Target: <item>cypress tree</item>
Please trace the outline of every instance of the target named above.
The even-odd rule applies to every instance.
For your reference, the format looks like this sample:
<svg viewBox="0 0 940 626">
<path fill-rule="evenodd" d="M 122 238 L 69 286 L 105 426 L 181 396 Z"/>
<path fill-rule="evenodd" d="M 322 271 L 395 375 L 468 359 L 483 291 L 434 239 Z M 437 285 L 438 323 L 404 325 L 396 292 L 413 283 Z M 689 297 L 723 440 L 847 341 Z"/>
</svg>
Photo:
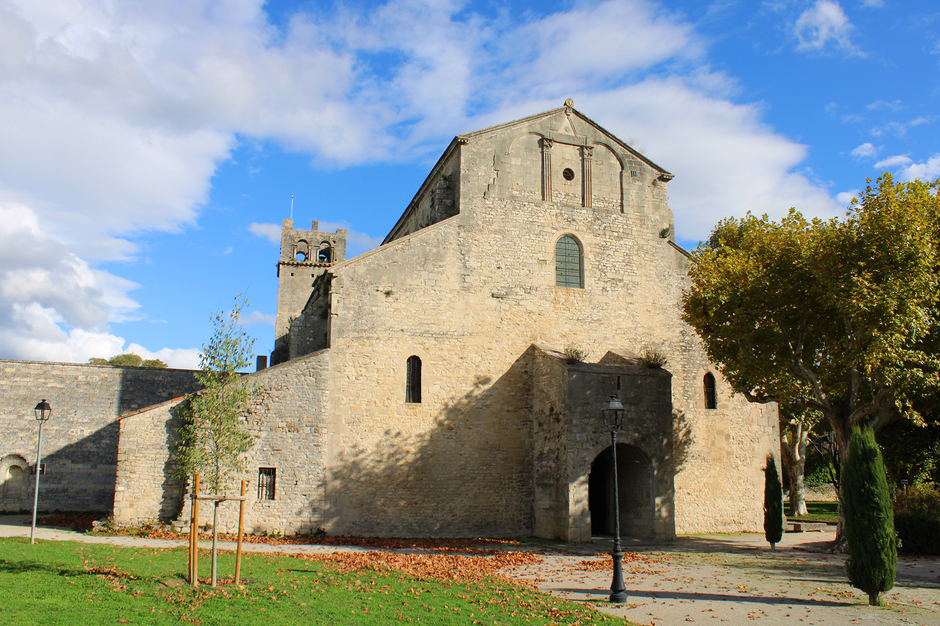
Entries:
<svg viewBox="0 0 940 626">
<path fill-rule="evenodd" d="M 842 483 L 846 538 L 850 555 L 846 564 L 848 578 L 852 585 L 868 594 L 870 605 L 879 605 L 879 593 L 893 589 L 897 562 L 897 547 L 892 504 L 889 494 L 883 460 L 872 430 L 868 428 L 855 428 L 852 433 L 848 456 L 842 472 Z"/>
<path fill-rule="evenodd" d="M 766 467 L 764 468 L 765 480 L 764 507 L 764 522 L 765 536 L 774 551 L 775 545 L 781 540 L 783 532 L 783 495 L 781 482 L 773 454 L 768 454 Z"/>
</svg>

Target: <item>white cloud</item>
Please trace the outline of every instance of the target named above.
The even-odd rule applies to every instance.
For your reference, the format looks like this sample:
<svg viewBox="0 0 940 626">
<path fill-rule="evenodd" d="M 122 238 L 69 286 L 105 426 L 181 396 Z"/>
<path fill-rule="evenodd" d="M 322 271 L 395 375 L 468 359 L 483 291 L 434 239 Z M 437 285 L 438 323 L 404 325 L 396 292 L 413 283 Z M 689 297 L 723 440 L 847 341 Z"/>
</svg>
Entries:
<svg viewBox="0 0 940 626">
<path fill-rule="evenodd" d="M 804 11 L 795 22 L 794 32 L 798 41 L 797 50 L 821 50 L 830 42 L 847 51 L 859 53 L 849 38 L 853 27 L 838 2 L 830 0 L 817 0 L 814 6 Z"/>
<path fill-rule="evenodd" d="M 854 149 L 849 153 L 853 156 L 859 159 L 864 158 L 868 158 L 876 156 L 878 150 L 871 142 L 865 142 Z"/>
<path fill-rule="evenodd" d="M 269 240 L 273 245 L 280 245 L 282 234 L 282 228 L 280 225 L 268 223 L 250 223 L 247 229 L 253 234 Z"/>
<path fill-rule="evenodd" d="M 134 284 L 94 268 L 95 261 L 133 257 L 142 232 L 178 230 L 195 222 L 209 195 L 214 174 L 239 141 L 272 141 L 310 155 L 314 164 L 338 167 L 354 163 L 426 158 L 453 135 L 558 106 L 566 98 L 626 140 L 633 138 L 678 178 L 669 186 L 680 236 L 702 238 L 721 217 L 750 210 L 780 216 L 792 205 L 811 215 L 833 215 L 838 208 L 822 185 L 797 171 L 807 149 L 765 126 L 760 105 L 734 102 L 740 86 L 734 78 L 708 67 L 704 46 L 693 25 L 648 0 L 603 0 L 547 15 L 481 17 L 456 0 L 392 0 L 362 11 L 349 4 L 332 12 L 296 13 L 282 31 L 268 24 L 261 0 L 111 3 L 94 0 L 11 0 L 0 5 L 0 205 L 15 213 L 0 229 L 0 280 L 0 356 L 78 360 L 119 352 L 125 340 L 109 333 L 108 322 L 147 317 L 128 295 Z M 796 31 L 803 49 L 823 48 L 831 43 L 849 50 L 851 25 L 838 3 L 822 0 L 798 19 Z M 348 228 L 348 258 L 377 246 L 381 239 L 342 225 L 321 224 L 322 229 Z M 248 230 L 278 246 L 281 225 L 253 223 Z"/>
<path fill-rule="evenodd" d="M 857 198 L 860 192 L 860 190 L 855 189 L 853 190 L 837 193 L 835 199 L 839 204 L 847 207 L 851 202 L 853 198 Z"/>
<path fill-rule="evenodd" d="M 866 106 L 867 110 L 890 110 L 896 112 L 906 107 L 898 99 L 892 102 L 888 102 L 883 100 L 879 100 Z"/>
<path fill-rule="evenodd" d="M 909 163 L 898 171 L 898 175 L 905 181 L 912 181 L 916 179 L 927 182 L 937 180 L 940 176 L 940 154 L 935 154 L 925 162 L 921 163 L 913 163 L 908 159 Z"/>
<path fill-rule="evenodd" d="M 172 349 L 166 348 L 156 351 L 150 351 L 136 343 L 132 343 L 125 350 L 114 354 L 129 353 L 137 354 L 145 359 L 159 359 L 166 363 L 170 368 L 189 369 L 199 369 L 200 363 L 200 351 L 197 349 Z"/>
<path fill-rule="evenodd" d="M 874 169 L 883 169 L 895 167 L 899 165 L 906 165 L 912 163 L 912 159 L 906 155 L 894 155 L 880 161 L 874 165 Z"/>
<path fill-rule="evenodd" d="M 244 325 L 263 324 L 267 324 L 274 327 L 275 323 L 275 315 L 271 314 L 264 314 L 258 311 L 251 311 L 253 312 L 239 318 L 239 322 Z"/>
<path fill-rule="evenodd" d="M 347 259 L 356 256 L 379 246 L 383 240 L 383 237 L 374 237 L 349 228 L 349 224 L 337 222 L 319 222 L 320 231 L 335 232 L 339 229 L 347 229 Z"/>
<path fill-rule="evenodd" d="M 884 0 L 862 0 L 861 5 L 865 7 L 876 8 L 882 8 L 885 4 Z"/>
</svg>

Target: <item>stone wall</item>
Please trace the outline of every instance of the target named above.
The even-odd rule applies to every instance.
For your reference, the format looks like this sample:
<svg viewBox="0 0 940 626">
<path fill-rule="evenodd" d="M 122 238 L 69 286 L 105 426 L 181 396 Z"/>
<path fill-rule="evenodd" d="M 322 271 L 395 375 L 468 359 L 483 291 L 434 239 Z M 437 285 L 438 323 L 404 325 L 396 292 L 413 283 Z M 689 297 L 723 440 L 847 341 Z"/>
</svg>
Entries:
<svg viewBox="0 0 940 626">
<path fill-rule="evenodd" d="M 114 497 L 118 442 L 118 415 L 194 391 L 197 387 L 193 371 L 185 370 L 101 366 L 91 365 L 19 361 L 0 361 L 0 430 L 5 435 L 0 446 L 0 480 L 5 481 L 0 491 L 0 510 L 31 509 L 34 486 L 32 470 L 35 463 L 38 428 L 33 409 L 41 399 L 46 399 L 53 411 L 43 430 L 43 460 L 45 471 L 40 480 L 40 510 L 110 510 Z M 20 480 L 10 475 L 14 466 L 26 470 Z"/>
<path fill-rule="evenodd" d="M 728 395 L 727 385 L 716 375 L 723 402 L 705 416 L 693 412 L 702 402 L 701 375 L 711 367 L 696 339 L 680 318 L 679 305 L 685 282 L 685 257 L 669 244 L 672 220 L 664 174 L 644 162 L 632 190 L 624 190 L 623 212 L 572 201 L 546 202 L 516 190 L 511 174 L 516 145 L 524 146 L 520 155 L 539 149 L 539 142 L 527 142 L 533 129 L 513 125 L 466 136 L 460 146 L 460 214 L 414 232 L 333 269 L 331 324 L 333 361 L 330 410 L 342 430 L 330 435 L 330 460 L 329 528 L 337 532 L 396 534 L 521 534 L 531 532 L 536 517 L 534 459 L 547 452 L 534 444 L 531 365 L 524 356 L 531 343 L 580 347 L 594 361 L 614 346 L 640 353 L 648 345 L 666 354 L 673 377 L 672 404 L 691 424 L 686 458 L 676 479 L 688 504 L 675 510 L 675 530 L 759 530 L 761 446 L 773 443 L 774 417 Z M 554 244 L 567 233 L 582 245 L 584 288 L 555 287 Z M 703 450 L 716 444 L 706 436 L 715 423 L 736 433 L 728 451 L 734 478 L 718 485 L 708 480 L 708 471 L 729 472 L 709 465 Z M 406 361 L 416 355 L 422 361 L 422 403 L 405 403 Z M 564 170 L 552 161 L 547 175 L 552 189 L 564 189 Z M 574 131 L 592 142 L 603 133 L 576 119 Z M 526 188 L 534 179 L 526 173 L 539 159 L 519 156 Z M 671 486 L 664 486 L 662 507 L 671 507 Z M 541 120 L 539 128 L 549 135 L 552 120 Z M 668 451 L 662 448 L 659 463 L 668 462 Z M 673 532 L 664 521 L 656 532 Z M 637 161 L 622 148 L 624 162 Z"/>
<path fill-rule="evenodd" d="M 247 471 L 233 482 L 231 493 L 235 493 L 242 478 L 248 483 L 245 525 L 248 532 L 295 533 L 312 531 L 323 525 L 325 490 L 324 461 L 326 435 L 332 428 L 324 408 L 328 400 L 327 375 L 330 359 L 329 350 L 316 353 L 248 375 L 242 380 L 260 390 L 250 407 L 247 424 L 256 444 L 246 456 Z M 179 423 L 175 413 L 179 403 L 169 403 L 122 417 L 120 421 L 120 459 L 114 508 L 114 520 L 121 525 L 136 525 L 181 517 L 188 520 L 190 500 L 178 481 L 173 478 L 170 451 L 177 441 L 176 434 Z M 261 468 L 275 469 L 276 477 L 273 500 L 259 498 L 259 472 Z M 237 527 L 238 504 L 230 502 L 220 507 L 220 529 L 231 531 Z M 211 520 L 211 505 L 203 503 L 200 516 L 202 523 Z"/>
</svg>

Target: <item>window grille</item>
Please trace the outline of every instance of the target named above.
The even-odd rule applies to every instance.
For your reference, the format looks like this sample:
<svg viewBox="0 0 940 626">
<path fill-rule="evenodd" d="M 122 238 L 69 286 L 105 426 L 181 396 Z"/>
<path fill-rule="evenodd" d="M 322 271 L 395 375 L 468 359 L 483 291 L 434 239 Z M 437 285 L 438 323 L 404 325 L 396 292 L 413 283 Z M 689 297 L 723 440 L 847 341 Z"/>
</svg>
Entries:
<svg viewBox="0 0 940 626">
<path fill-rule="evenodd" d="M 407 361 L 406 386 L 406 394 L 405 401 L 408 403 L 421 403 L 421 359 L 417 356 L 410 356 Z"/>
<path fill-rule="evenodd" d="M 258 479 L 258 500 L 275 500 L 276 468 L 267 468 L 263 467 L 259 468 Z"/>
<path fill-rule="evenodd" d="M 580 244 L 572 236 L 564 235 L 556 242 L 556 286 L 576 288 L 583 287 L 582 274 L 582 256 Z"/>
<path fill-rule="evenodd" d="M 706 409 L 717 409 L 716 386 L 716 382 L 714 376 L 709 372 L 705 374 L 703 381 L 705 404 Z"/>
</svg>

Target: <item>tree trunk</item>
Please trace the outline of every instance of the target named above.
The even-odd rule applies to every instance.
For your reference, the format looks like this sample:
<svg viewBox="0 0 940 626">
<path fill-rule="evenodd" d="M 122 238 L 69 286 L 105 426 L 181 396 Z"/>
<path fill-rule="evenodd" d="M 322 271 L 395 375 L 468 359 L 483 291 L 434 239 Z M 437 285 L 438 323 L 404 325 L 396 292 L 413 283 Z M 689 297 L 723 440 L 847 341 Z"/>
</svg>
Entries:
<svg viewBox="0 0 940 626">
<path fill-rule="evenodd" d="M 789 481 L 789 515 L 798 516 L 806 515 L 808 512 L 805 500 L 805 471 L 806 453 L 809 441 L 809 430 L 801 422 L 794 425 L 795 430 L 785 435 L 782 442 L 782 455 Z"/>
</svg>

